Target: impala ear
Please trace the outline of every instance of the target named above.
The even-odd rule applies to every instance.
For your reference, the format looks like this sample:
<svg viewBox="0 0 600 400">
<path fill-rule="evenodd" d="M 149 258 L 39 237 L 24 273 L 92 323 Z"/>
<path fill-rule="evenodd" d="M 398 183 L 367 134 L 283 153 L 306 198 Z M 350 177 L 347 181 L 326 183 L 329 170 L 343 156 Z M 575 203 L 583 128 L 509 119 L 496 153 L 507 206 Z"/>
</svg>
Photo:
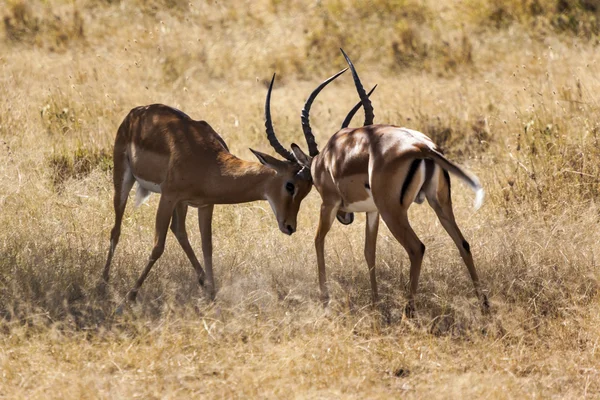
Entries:
<svg viewBox="0 0 600 400">
<path fill-rule="evenodd" d="M 294 156 L 299 164 L 306 167 L 310 167 L 312 161 L 312 157 L 309 156 L 304 153 L 299 146 L 292 142 L 291 146 Z"/>
<path fill-rule="evenodd" d="M 256 156 L 260 163 L 264 165 L 272 168 L 276 170 L 278 170 L 283 167 L 284 167 L 285 163 L 286 162 L 276 159 L 276 158 L 264 153 L 254 150 L 250 148 L 250 151 Z"/>
</svg>

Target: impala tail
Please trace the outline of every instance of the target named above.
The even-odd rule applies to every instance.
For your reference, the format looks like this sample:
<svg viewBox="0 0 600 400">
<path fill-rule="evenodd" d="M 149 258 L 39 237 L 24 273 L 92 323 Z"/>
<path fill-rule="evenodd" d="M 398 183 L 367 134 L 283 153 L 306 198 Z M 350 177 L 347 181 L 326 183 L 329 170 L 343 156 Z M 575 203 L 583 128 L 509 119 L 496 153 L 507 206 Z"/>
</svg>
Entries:
<svg viewBox="0 0 600 400">
<path fill-rule="evenodd" d="M 483 202 L 485 195 L 484 190 L 477 176 L 471 174 L 455 163 L 446 158 L 444 155 L 428 146 L 424 146 L 420 149 L 424 153 L 443 169 L 448 172 L 456 176 L 470 187 L 475 193 L 474 207 L 476 210 L 480 208 Z"/>
</svg>

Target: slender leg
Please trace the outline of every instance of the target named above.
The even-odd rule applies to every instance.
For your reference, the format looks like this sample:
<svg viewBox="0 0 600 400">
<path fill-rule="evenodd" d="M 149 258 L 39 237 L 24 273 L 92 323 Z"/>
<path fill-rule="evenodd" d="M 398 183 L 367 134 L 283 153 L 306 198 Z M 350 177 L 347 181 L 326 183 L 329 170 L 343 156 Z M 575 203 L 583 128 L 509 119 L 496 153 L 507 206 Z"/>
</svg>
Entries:
<svg viewBox="0 0 600 400">
<path fill-rule="evenodd" d="M 137 281 L 135 285 L 127 295 L 127 299 L 133 303 L 136 299 L 137 294 L 155 262 L 160 258 L 164 251 L 166 237 L 169 227 L 170 220 L 175 207 L 175 202 L 163 194 L 160 200 L 156 217 L 155 236 L 154 246 L 151 254 L 146 266 Z"/>
<path fill-rule="evenodd" d="M 188 258 L 197 273 L 200 285 L 203 286 L 205 274 L 203 269 L 196 256 L 189 242 L 185 224 L 188 208 L 188 206 L 180 203 L 175 207 L 171 224 L 171 231 L 173 232 Z"/>
<path fill-rule="evenodd" d="M 206 273 L 206 292 L 211 300 L 214 300 L 216 291 L 215 287 L 212 264 L 212 218 L 214 205 L 209 205 L 198 208 L 198 219 L 202 242 L 202 248 Z"/>
<path fill-rule="evenodd" d="M 409 223 L 406 209 L 400 209 L 395 212 L 390 212 L 387 210 L 380 210 L 382 218 L 394 236 L 407 252 L 411 263 L 410 272 L 410 289 L 406 311 L 407 317 L 412 317 L 415 309 L 414 300 L 417 291 L 422 261 L 425 250 L 425 246 L 418 238 Z"/>
<path fill-rule="evenodd" d="M 128 167 L 119 164 L 116 157 L 115 159 L 114 182 L 114 198 L 115 222 L 111 232 L 110 246 L 106 262 L 103 273 L 103 279 L 104 283 L 108 283 L 110 274 L 110 267 L 115 250 L 119 241 L 123 216 L 127 202 L 128 195 L 135 181 Z"/>
<path fill-rule="evenodd" d="M 444 228 L 450 236 L 458 249 L 463 260 L 466 265 L 474 286 L 476 294 L 481 302 L 483 313 L 489 312 L 489 303 L 486 295 L 482 292 L 478 275 L 474 263 L 469 244 L 464 238 L 458 226 L 454 217 L 450 196 L 446 196 L 441 196 L 437 198 L 432 197 L 428 197 L 428 201 L 430 205 L 434 210 Z"/>
<path fill-rule="evenodd" d="M 319 285 L 321 293 L 321 300 L 326 305 L 329 301 L 329 295 L 327 285 L 324 254 L 324 246 L 325 238 L 331 227 L 335 218 L 338 206 L 326 204 L 321 204 L 319 223 L 315 240 L 315 245 L 317 256 Z"/>
<path fill-rule="evenodd" d="M 366 225 L 365 244 L 364 253 L 369 271 L 372 295 L 372 301 L 374 305 L 378 302 L 378 294 L 376 278 L 375 260 L 376 258 L 376 244 L 379 222 L 379 212 L 369 212 L 365 214 L 367 218 Z"/>
</svg>

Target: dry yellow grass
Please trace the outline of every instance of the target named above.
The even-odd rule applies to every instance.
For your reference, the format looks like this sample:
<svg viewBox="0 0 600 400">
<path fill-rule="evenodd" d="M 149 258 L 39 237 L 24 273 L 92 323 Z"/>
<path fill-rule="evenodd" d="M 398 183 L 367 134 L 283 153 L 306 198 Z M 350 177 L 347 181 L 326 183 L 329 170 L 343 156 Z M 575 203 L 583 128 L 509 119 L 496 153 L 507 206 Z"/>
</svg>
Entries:
<svg viewBox="0 0 600 400">
<path fill-rule="evenodd" d="M 233 5 L 226 2 L 61 0 L 24 2 L 2 1 L 4 27 L 0 43 L 0 398 L 298 397 L 303 398 L 595 398 L 600 395 L 599 208 L 600 181 L 599 62 L 595 13 L 584 8 L 593 1 L 488 1 L 418 2 L 410 0 L 254 1 Z M 453 189 L 456 217 L 470 243 L 493 308 L 489 318 L 481 315 L 465 268 L 451 242 L 427 206 L 412 206 L 411 221 L 427 247 L 415 320 L 402 320 L 409 259 L 384 226 L 379 235 L 377 268 L 382 300 L 379 309 L 371 310 L 367 269 L 362 257 L 364 215 L 347 228 L 336 223 L 325 244 L 333 302 L 327 311 L 319 305 L 313 239 L 320 196 L 311 192 L 300 210 L 298 232 L 291 238 L 280 233 L 266 202 L 216 207 L 214 224 L 217 301 L 207 304 L 195 282 L 195 274 L 176 242 L 169 236 L 166 251 L 141 290 L 138 305 L 114 314 L 151 250 L 157 195 L 137 211 L 128 208 L 115 261 L 108 300 L 95 292 L 105 259 L 113 216 L 109 154 L 117 126 L 131 107 L 160 101 L 211 123 L 238 156 L 252 160 L 248 146 L 272 153 L 263 134 L 262 110 L 267 81 L 274 71 L 280 75 L 273 96 L 274 125 L 283 143 L 303 143 L 298 114 L 305 98 L 317 83 L 346 65 L 336 49 L 343 45 L 353 58 L 366 85 L 380 84 L 374 98 L 376 120 L 423 130 L 445 147 L 449 155 L 479 175 L 488 193 L 483 208 L 474 213 L 469 191 L 458 183 Z M 348 75 L 328 87 L 313 106 L 312 119 L 321 146 L 333 134 L 357 97 Z M 200 252 L 199 231 L 191 218 L 188 223 L 192 244 Z"/>
</svg>

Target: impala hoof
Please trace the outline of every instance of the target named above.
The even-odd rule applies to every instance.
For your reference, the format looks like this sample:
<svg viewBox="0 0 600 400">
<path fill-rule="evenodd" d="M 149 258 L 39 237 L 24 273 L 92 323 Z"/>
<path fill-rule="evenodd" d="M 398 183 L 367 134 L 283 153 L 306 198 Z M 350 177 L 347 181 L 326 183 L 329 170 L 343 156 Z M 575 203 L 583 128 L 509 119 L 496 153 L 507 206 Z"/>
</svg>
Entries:
<svg viewBox="0 0 600 400">
<path fill-rule="evenodd" d="M 490 313 L 490 307 L 487 295 L 483 294 L 482 295 L 482 313 L 485 315 L 489 315 Z"/>
<path fill-rule="evenodd" d="M 413 303 L 411 302 L 410 302 L 406 305 L 405 309 L 405 313 L 406 317 L 410 319 L 414 318 L 415 312 L 415 308 Z"/>
<path fill-rule="evenodd" d="M 97 292 L 99 296 L 104 297 L 107 295 L 108 289 L 108 283 L 106 280 L 102 279 L 96 286 L 96 292 Z"/>
<path fill-rule="evenodd" d="M 215 300 L 216 294 L 214 288 L 208 285 L 206 285 L 205 290 L 205 294 L 208 300 L 212 302 Z"/>
<path fill-rule="evenodd" d="M 124 312 L 124 304 L 121 304 L 117 306 L 114 312 L 115 315 L 118 316 L 122 316 Z"/>
<path fill-rule="evenodd" d="M 127 301 L 133 303 L 135 303 L 137 299 L 137 291 L 131 290 L 133 291 L 128 292 L 127 297 Z"/>
<path fill-rule="evenodd" d="M 371 304 L 373 308 L 377 307 L 379 304 L 379 296 L 376 294 L 372 294 L 372 300 L 371 298 L 372 304 Z"/>
</svg>

